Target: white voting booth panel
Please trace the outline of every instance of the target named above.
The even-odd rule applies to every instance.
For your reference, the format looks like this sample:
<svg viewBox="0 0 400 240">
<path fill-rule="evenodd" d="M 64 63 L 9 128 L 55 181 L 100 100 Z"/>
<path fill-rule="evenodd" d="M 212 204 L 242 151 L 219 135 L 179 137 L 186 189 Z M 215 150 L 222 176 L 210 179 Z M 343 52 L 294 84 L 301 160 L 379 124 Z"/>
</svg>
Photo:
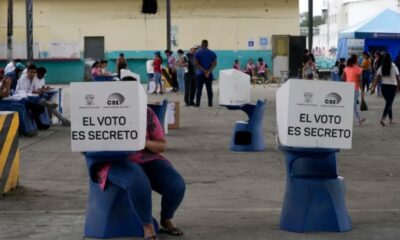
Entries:
<svg viewBox="0 0 400 240">
<path fill-rule="evenodd" d="M 133 151 L 143 149 L 145 145 L 147 118 L 147 96 L 139 81 L 120 81 L 118 82 L 105 82 L 71 83 L 71 143 L 72 151 L 76 152 L 97 151 Z"/>
<path fill-rule="evenodd" d="M 139 83 L 141 82 L 141 78 L 139 74 L 133 72 L 127 69 L 121 69 L 121 80 L 125 77 L 132 77 L 136 79 Z"/>
<path fill-rule="evenodd" d="M 250 102 L 250 90 L 251 92 L 250 76 L 242 72 L 235 69 L 231 69 L 227 70 L 221 70 L 219 80 L 219 92 L 220 90 L 219 99 L 219 105 L 238 105 L 245 104 Z"/>
<path fill-rule="evenodd" d="M 352 145 L 353 121 L 354 85 L 341 82 L 316 81 L 291 79 L 278 89 L 276 96 L 277 120 L 279 140 L 282 145 L 295 147 L 314 148 L 329 148 L 350 149 Z"/>
<path fill-rule="evenodd" d="M 146 63 L 146 70 L 148 74 L 153 74 L 154 72 L 153 62 L 155 61 L 152 60 L 147 60 Z"/>
</svg>

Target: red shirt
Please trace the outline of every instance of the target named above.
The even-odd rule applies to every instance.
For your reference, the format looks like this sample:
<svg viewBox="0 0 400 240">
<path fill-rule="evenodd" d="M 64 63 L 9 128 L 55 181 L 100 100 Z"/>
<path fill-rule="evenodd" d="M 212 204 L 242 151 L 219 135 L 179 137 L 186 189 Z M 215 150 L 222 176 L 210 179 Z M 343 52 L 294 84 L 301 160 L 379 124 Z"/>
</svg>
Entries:
<svg viewBox="0 0 400 240">
<path fill-rule="evenodd" d="M 157 117 L 153 111 L 149 108 L 147 108 L 147 127 L 146 140 L 159 140 L 163 139 L 165 135 L 162 127 Z M 166 158 L 159 154 L 153 153 L 145 149 L 144 149 L 135 153 L 127 158 L 134 163 L 143 164 L 150 161 L 157 160 L 164 160 L 168 161 Z M 100 186 L 103 190 L 105 188 L 106 182 L 108 175 L 109 170 L 112 164 L 111 163 L 107 163 L 102 166 L 98 170 L 97 174 L 99 181 Z"/>
<path fill-rule="evenodd" d="M 154 71 L 155 73 L 159 73 L 163 72 L 161 70 L 162 60 L 160 58 L 156 57 L 153 62 Z"/>
</svg>

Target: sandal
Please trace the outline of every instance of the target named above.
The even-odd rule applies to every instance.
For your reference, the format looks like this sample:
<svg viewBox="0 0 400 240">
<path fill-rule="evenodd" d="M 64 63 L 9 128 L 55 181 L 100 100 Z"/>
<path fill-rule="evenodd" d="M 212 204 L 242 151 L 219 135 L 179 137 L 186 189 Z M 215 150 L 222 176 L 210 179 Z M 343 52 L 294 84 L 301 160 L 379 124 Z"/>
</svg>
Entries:
<svg viewBox="0 0 400 240">
<path fill-rule="evenodd" d="M 149 236 L 144 239 L 145 240 L 158 240 L 157 236 L 153 235 L 154 236 Z"/>
<path fill-rule="evenodd" d="M 160 234 L 167 234 L 173 236 L 179 236 L 183 235 L 183 231 L 181 229 L 174 227 L 176 228 L 169 228 L 171 229 L 165 228 L 161 228 L 159 231 Z"/>
<path fill-rule="evenodd" d="M 385 122 L 383 121 L 385 120 L 381 120 L 380 123 L 383 127 L 386 126 Z"/>
</svg>

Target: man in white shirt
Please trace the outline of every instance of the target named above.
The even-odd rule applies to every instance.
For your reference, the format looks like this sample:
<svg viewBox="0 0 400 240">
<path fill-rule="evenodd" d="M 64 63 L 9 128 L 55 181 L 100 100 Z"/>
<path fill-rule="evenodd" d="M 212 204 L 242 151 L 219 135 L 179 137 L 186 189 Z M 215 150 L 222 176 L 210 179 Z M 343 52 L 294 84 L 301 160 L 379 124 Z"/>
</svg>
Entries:
<svg viewBox="0 0 400 240">
<path fill-rule="evenodd" d="M 5 74 L 12 72 L 14 69 L 15 71 L 16 63 L 20 63 L 21 62 L 20 59 L 15 59 L 17 60 L 13 60 L 9 62 L 6 66 L 4 70 Z"/>
<path fill-rule="evenodd" d="M 21 77 L 18 81 L 16 88 L 16 91 L 24 91 L 28 94 L 39 94 L 40 84 L 39 80 L 36 77 L 37 69 L 35 65 L 31 65 L 28 67 L 27 74 L 23 76 L 21 76 Z"/>
</svg>

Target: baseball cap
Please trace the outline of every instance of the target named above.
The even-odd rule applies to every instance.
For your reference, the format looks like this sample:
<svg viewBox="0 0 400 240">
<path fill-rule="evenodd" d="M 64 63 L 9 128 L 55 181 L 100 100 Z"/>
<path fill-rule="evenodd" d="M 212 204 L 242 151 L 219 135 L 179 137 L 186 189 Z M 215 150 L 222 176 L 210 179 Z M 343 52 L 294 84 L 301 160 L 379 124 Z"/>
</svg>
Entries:
<svg viewBox="0 0 400 240">
<path fill-rule="evenodd" d="M 160 56 L 161 54 L 161 52 L 160 51 L 156 51 L 155 53 L 154 51 L 154 55 Z"/>
<path fill-rule="evenodd" d="M 18 62 L 19 63 L 16 63 L 15 67 L 20 69 L 24 69 L 25 67 L 22 63 Z"/>
</svg>

